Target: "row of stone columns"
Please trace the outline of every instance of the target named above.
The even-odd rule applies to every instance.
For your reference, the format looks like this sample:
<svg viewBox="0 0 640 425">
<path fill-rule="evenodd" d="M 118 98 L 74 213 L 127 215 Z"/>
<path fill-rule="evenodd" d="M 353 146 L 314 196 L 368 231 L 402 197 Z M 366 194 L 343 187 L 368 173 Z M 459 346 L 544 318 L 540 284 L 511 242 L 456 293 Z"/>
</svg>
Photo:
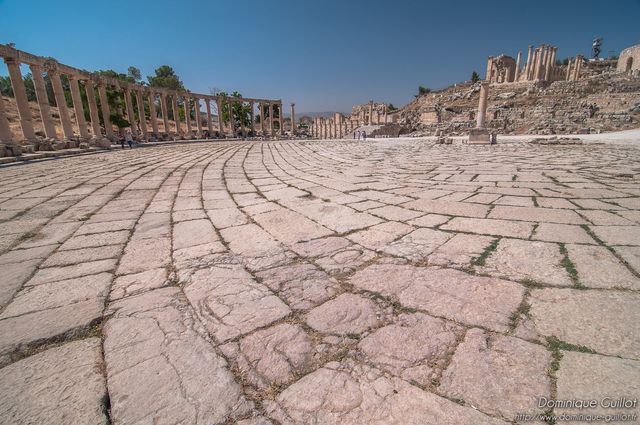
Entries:
<svg viewBox="0 0 640 425">
<path fill-rule="evenodd" d="M 116 138 L 110 118 L 112 112 L 107 99 L 107 87 L 115 89 L 124 99 L 125 112 L 131 131 L 145 140 L 159 136 L 158 111 L 162 121 L 165 133 L 170 134 L 168 106 L 170 101 L 174 120 L 174 134 L 183 137 L 204 136 L 200 101 L 205 101 L 207 128 L 210 134 L 214 131 L 210 102 L 215 100 L 218 112 L 218 130 L 221 135 L 225 134 L 222 116 L 223 104 L 229 108 L 229 130 L 236 135 L 233 103 L 251 104 L 250 122 L 251 130 L 255 136 L 255 102 L 259 104 L 261 112 L 262 134 L 266 137 L 264 111 L 269 109 L 269 130 L 271 136 L 275 135 L 274 116 L 274 105 L 278 107 L 279 134 L 283 135 L 284 123 L 282 101 L 275 101 L 200 95 L 172 91 L 123 82 L 87 73 L 58 63 L 52 59 L 46 59 L 16 50 L 9 46 L 0 45 L 0 53 L 7 67 L 18 112 L 20 127 L 22 135 L 14 135 L 9 125 L 4 99 L 0 95 L 0 157 L 6 149 L 17 155 L 21 153 L 21 142 L 46 148 L 76 147 L 76 142 L 87 142 L 104 146 Z M 20 67 L 21 63 L 27 63 L 33 76 L 36 99 L 46 139 L 42 140 L 36 136 L 30 107 Z M 54 97 L 59 113 L 62 135 L 57 134 L 50 107 L 43 72 L 50 78 Z M 62 74 L 67 77 L 78 134 L 75 134 L 61 79 Z M 178 104 L 179 96 L 184 104 L 185 115 L 184 132 L 180 120 Z M 81 85 L 84 85 L 89 113 L 89 123 L 85 118 L 85 108 L 81 94 Z M 151 130 L 147 127 L 145 100 L 149 106 Z M 245 121 L 244 117 L 241 121 L 242 134 L 246 136 Z M 292 128 L 295 128 L 294 104 L 292 104 Z M 195 110 L 195 127 L 191 119 L 191 110 Z M 99 113 L 103 117 L 104 129 L 100 126 Z M 136 110 L 131 96 L 135 97 Z"/>
<path fill-rule="evenodd" d="M 339 139 L 343 138 L 348 134 L 352 132 L 361 125 L 360 121 L 351 119 L 347 119 L 341 115 L 337 115 L 332 118 L 326 118 L 318 117 L 314 118 L 311 124 L 310 131 L 312 137 L 320 139 Z"/>
</svg>

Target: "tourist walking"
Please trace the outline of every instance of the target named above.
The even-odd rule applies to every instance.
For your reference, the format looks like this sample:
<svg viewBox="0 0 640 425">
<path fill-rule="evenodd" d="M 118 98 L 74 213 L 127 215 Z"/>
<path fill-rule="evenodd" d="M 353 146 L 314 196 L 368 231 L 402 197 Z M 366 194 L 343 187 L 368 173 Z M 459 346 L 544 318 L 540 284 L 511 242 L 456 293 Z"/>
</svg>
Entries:
<svg viewBox="0 0 640 425">
<path fill-rule="evenodd" d="M 362 133 L 363 141 L 366 141 L 366 137 L 367 137 L 366 131 L 363 130 Z"/>
<path fill-rule="evenodd" d="M 354 139 L 357 135 L 357 140 L 360 140 L 361 136 L 361 132 L 358 130 L 354 136 Z"/>
<path fill-rule="evenodd" d="M 133 139 L 132 135 L 130 131 L 125 132 L 125 136 L 124 140 L 128 143 L 130 149 L 132 149 L 133 145 Z M 122 144 L 122 148 L 124 149 L 124 141 Z"/>
</svg>

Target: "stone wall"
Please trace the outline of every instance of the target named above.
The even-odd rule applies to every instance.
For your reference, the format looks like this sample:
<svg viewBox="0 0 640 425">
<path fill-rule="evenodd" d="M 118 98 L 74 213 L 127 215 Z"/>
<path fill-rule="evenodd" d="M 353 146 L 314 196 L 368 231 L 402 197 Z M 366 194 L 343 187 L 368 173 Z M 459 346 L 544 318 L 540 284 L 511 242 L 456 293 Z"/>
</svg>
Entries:
<svg viewBox="0 0 640 425">
<path fill-rule="evenodd" d="M 617 70 L 621 72 L 640 72 L 640 44 L 624 49 L 621 53 L 618 60 L 617 66 Z"/>
</svg>

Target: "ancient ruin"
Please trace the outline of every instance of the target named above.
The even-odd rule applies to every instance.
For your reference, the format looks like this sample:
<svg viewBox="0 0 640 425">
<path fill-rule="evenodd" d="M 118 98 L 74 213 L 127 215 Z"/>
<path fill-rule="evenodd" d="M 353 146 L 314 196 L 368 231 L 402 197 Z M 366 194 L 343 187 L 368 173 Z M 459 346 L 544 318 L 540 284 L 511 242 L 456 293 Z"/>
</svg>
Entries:
<svg viewBox="0 0 640 425">
<path fill-rule="evenodd" d="M 181 139 L 204 139 L 229 135 L 233 137 L 257 136 L 270 137 L 284 134 L 282 100 L 227 97 L 186 92 L 180 92 L 128 83 L 94 74 L 59 63 L 54 59 L 37 56 L 0 44 L 0 54 L 8 69 L 20 119 L 20 134 L 12 134 L 5 112 L 4 101 L 0 95 L 0 156 L 16 156 L 25 151 L 29 152 L 91 146 L 109 147 L 117 136 L 110 119 L 111 113 L 107 99 L 106 86 L 118 90 L 125 101 L 130 130 L 142 140 Z M 21 64 L 28 65 L 34 77 L 40 117 L 43 128 L 42 136 L 37 135 L 25 90 L 20 69 Z M 44 87 L 43 72 L 48 74 L 52 82 L 63 132 L 57 132 L 53 124 L 47 94 Z M 240 128 L 236 128 L 233 105 L 250 105 L 250 128 L 245 128 L 244 120 L 240 120 Z M 72 124 L 60 79 L 63 74 L 69 79 L 76 122 Z M 181 123 L 180 117 L 175 118 L 179 100 L 189 112 Z M 260 132 L 257 132 L 254 113 L 256 105 L 261 117 L 269 117 L 260 121 Z M 226 126 L 221 118 L 223 109 L 231 112 Z M 83 104 L 80 95 L 80 84 L 87 94 L 87 105 Z M 201 110 L 203 102 L 206 110 L 206 131 L 201 118 Z M 216 107 L 217 123 L 214 131 L 212 102 Z M 84 111 L 88 106 L 91 122 L 85 122 Z M 147 117 L 144 106 L 146 102 L 151 110 Z M 195 111 L 195 123 L 191 122 L 191 111 Z M 172 117 L 173 128 L 170 124 L 169 109 Z M 99 113 L 103 120 L 103 126 L 100 122 Z"/>
</svg>

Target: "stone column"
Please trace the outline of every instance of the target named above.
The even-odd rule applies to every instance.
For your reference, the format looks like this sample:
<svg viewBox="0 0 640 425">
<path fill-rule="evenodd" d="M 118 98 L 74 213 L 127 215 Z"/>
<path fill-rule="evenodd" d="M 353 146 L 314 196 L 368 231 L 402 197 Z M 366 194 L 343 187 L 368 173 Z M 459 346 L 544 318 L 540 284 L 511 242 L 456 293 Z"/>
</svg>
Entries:
<svg viewBox="0 0 640 425">
<path fill-rule="evenodd" d="M 184 108 L 184 121 L 187 128 L 186 136 L 189 138 L 193 135 L 193 127 L 191 124 L 191 98 L 187 95 L 188 96 L 182 95 L 182 101 Z"/>
<path fill-rule="evenodd" d="M 155 103 L 156 99 L 156 94 L 151 90 L 148 94 L 149 107 L 150 111 L 150 120 L 152 128 L 152 132 L 155 137 L 159 134 L 157 119 L 157 112 Z"/>
<path fill-rule="evenodd" d="M 557 47 L 553 47 L 552 50 L 551 62 L 552 62 L 551 66 L 553 67 L 557 66 L 556 65 Z"/>
<path fill-rule="evenodd" d="M 274 112 L 273 103 L 269 102 L 268 106 L 269 108 L 269 123 L 270 137 L 272 137 L 275 135 L 274 126 Z"/>
<path fill-rule="evenodd" d="M 216 97 L 216 102 L 218 114 L 218 122 L 219 132 L 221 137 L 225 135 L 224 125 L 223 120 L 223 112 L 221 99 L 218 97 Z"/>
<path fill-rule="evenodd" d="M 113 141 L 115 137 L 110 119 L 110 110 L 105 86 L 103 82 L 98 82 L 98 92 L 105 130 L 106 137 Z"/>
<path fill-rule="evenodd" d="M 243 141 L 246 136 L 246 129 L 244 121 L 244 115 L 245 114 L 241 113 L 240 117 L 241 131 Z M 242 112 L 244 106 L 244 102 L 240 102 L 240 108 Z"/>
<path fill-rule="evenodd" d="M 279 132 L 280 136 L 283 136 L 284 134 L 284 114 L 283 105 L 281 101 L 278 105 L 279 115 Z"/>
<path fill-rule="evenodd" d="M 485 128 L 485 120 L 487 107 L 488 93 L 488 86 L 485 84 L 481 84 L 481 85 L 478 110 L 477 115 L 477 121 L 476 128 Z"/>
<path fill-rule="evenodd" d="M 29 65 L 33 76 L 34 85 L 41 118 L 43 123 L 45 134 L 47 138 L 55 139 L 57 136 L 55 126 L 52 120 L 49 103 L 44 80 L 42 74 L 42 68 L 37 65 Z"/>
<path fill-rule="evenodd" d="M 542 73 L 544 56 L 542 48 L 537 51 L 536 65 L 535 74 L 535 80 L 538 80 L 542 78 Z"/>
<path fill-rule="evenodd" d="M 521 67 L 522 53 L 520 50 L 517 55 L 516 66 L 514 78 L 514 82 L 517 82 L 519 78 L 521 70 Z"/>
<path fill-rule="evenodd" d="M 144 105 L 144 98 L 142 94 L 142 89 L 135 89 L 136 102 L 138 107 L 139 121 L 139 127 L 144 139 L 147 140 L 148 138 L 148 133 L 146 123 L 146 117 Z"/>
<path fill-rule="evenodd" d="M 227 101 L 229 120 L 229 124 L 232 136 L 234 139 L 236 136 L 236 129 L 234 119 L 233 109 L 233 105 L 232 101 L 229 97 Z"/>
<path fill-rule="evenodd" d="M 183 136 L 183 133 L 181 128 L 180 121 L 178 105 L 177 100 L 178 96 L 177 92 L 174 92 L 172 96 L 172 103 L 173 115 L 175 126 L 176 135 L 179 136 Z"/>
<path fill-rule="evenodd" d="M 209 134 L 209 138 L 211 138 L 213 133 L 212 117 L 211 110 L 210 99 L 206 97 L 205 102 L 207 118 L 207 126 Z"/>
<path fill-rule="evenodd" d="M 295 103 L 291 103 L 291 135 L 294 136 L 296 135 L 295 118 Z"/>
<path fill-rule="evenodd" d="M 85 80 L 85 89 L 88 103 L 91 122 L 91 126 L 94 138 L 102 138 L 102 132 L 100 126 L 98 109 L 96 100 L 95 95 L 95 91 L 93 81 L 89 80 Z"/>
<path fill-rule="evenodd" d="M 571 73 L 572 61 L 570 58 L 567 65 L 565 79 L 568 81 L 572 80 L 571 79 Z"/>
<path fill-rule="evenodd" d="M 169 126 L 168 111 L 167 97 L 166 93 L 160 93 L 160 102 L 162 118 L 163 118 L 164 133 L 169 134 L 170 132 Z"/>
<path fill-rule="evenodd" d="M 489 56 L 487 62 L 487 66 L 485 80 L 489 82 L 492 82 L 493 61 L 493 56 Z"/>
<path fill-rule="evenodd" d="M 388 107 L 385 103 L 384 108 L 384 124 L 386 125 L 388 122 Z"/>
<path fill-rule="evenodd" d="M 133 108 L 131 96 L 131 91 L 128 87 L 124 87 L 123 93 L 125 98 L 125 104 L 127 116 L 127 120 L 129 121 L 130 125 L 131 132 L 135 135 L 137 131 L 137 127 L 135 123 L 135 114 Z"/>
<path fill-rule="evenodd" d="M 78 126 L 79 130 L 80 136 L 84 141 L 88 141 L 90 137 L 88 131 L 86 121 L 84 114 L 84 108 L 82 103 L 82 99 L 80 94 L 78 78 L 72 74 L 68 76 L 71 94 L 76 118 L 76 122 Z"/>
<path fill-rule="evenodd" d="M 192 127 L 190 114 L 191 110 L 190 103 L 190 97 L 187 95 L 183 95 L 183 104 L 185 113 L 186 135 L 187 139 L 192 137 Z"/>
<path fill-rule="evenodd" d="M 548 82 L 551 76 L 552 62 L 552 51 L 550 47 L 547 47 L 546 64 L 545 63 L 544 80 Z"/>
<path fill-rule="evenodd" d="M 528 49 L 527 57 L 524 74 L 525 76 L 525 80 L 529 80 L 529 76 L 532 59 L 532 52 L 533 46 L 529 44 Z"/>
<path fill-rule="evenodd" d="M 4 60 L 8 68 L 11 83 L 14 94 L 14 98 L 16 102 L 19 115 L 20 123 L 24 139 L 30 141 L 36 141 L 35 131 L 34 130 L 31 113 L 27 97 L 25 88 L 20 69 L 20 65 L 18 61 L 12 58 L 5 58 Z"/>
<path fill-rule="evenodd" d="M 371 100 L 369 104 L 369 112 L 368 123 L 369 125 L 373 124 L 373 101 Z"/>
<path fill-rule="evenodd" d="M 54 70 L 49 70 L 48 73 L 50 77 L 54 93 L 55 98 L 59 113 L 63 130 L 64 139 L 68 140 L 72 139 L 74 136 L 73 130 L 66 103 L 66 100 L 59 73 Z"/>
<path fill-rule="evenodd" d="M 265 107 L 264 103 L 260 102 L 259 105 L 260 110 L 261 128 L 262 137 L 266 137 L 266 132 L 265 125 L 266 127 L 265 119 L 266 121 L 265 114 Z"/>
<path fill-rule="evenodd" d="M 201 139 L 203 135 L 201 118 L 200 109 L 200 100 L 199 98 L 195 98 L 193 99 L 194 107 L 194 118 L 196 121 L 197 137 Z"/>
<path fill-rule="evenodd" d="M 4 100 L 2 95 L 0 95 L 0 143 L 12 145 L 15 143 L 14 140 L 13 135 L 10 129 L 8 119 L 5 111 Z M 0 156 L 3 154 L 0 152 Z"/>
<path fill-rule="evenodd" d="M 583 59 L 581 55 L 577 55 L 576 57 L 576 61 L 574 73 L 574 81 L 575 81 L 579 80 L 580 76 L 581 69 L 582 67 L 582 63 Z"/>
<path fill-rule="evenodd" d="M 253 101 L 251 102 L 250 103 L 250 124 L 252 137 L 254 137 L 256 136 L 255 129 L 255 106 Z"/>
</svg>

